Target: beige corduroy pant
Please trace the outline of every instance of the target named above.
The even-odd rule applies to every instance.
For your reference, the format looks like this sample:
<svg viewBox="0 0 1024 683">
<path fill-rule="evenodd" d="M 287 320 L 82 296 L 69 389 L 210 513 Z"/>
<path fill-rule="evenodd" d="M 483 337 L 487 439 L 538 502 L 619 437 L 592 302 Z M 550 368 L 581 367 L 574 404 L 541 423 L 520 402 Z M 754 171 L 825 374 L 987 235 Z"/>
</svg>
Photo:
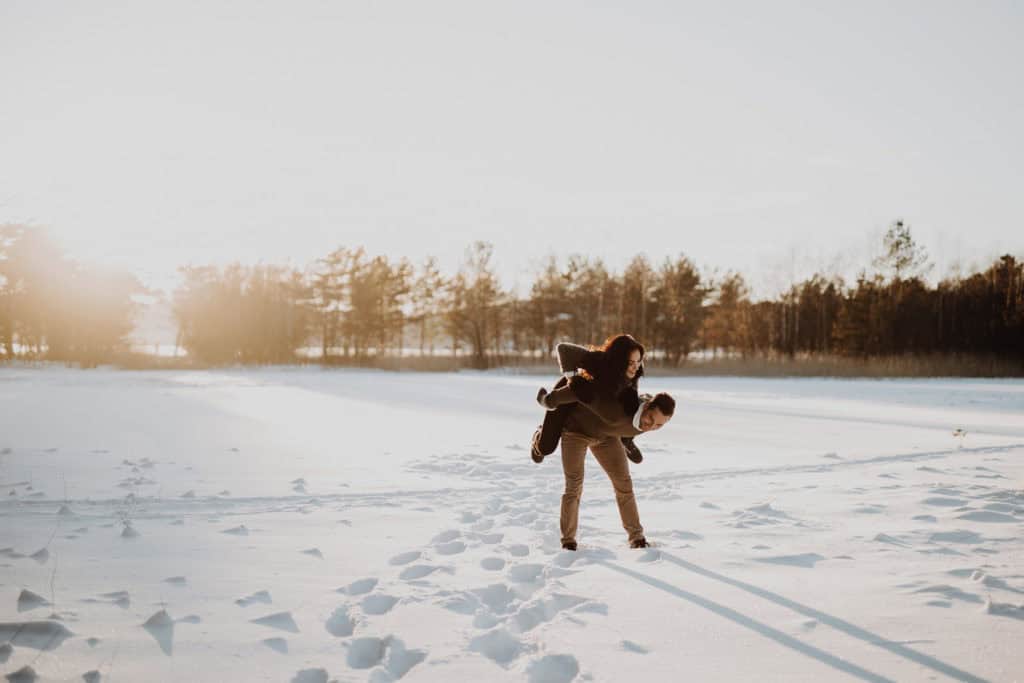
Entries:
<svg viewBox="0 0 1024 683">
<path fill-rule="evenodd" d="M 619 437 L 612 436 L 596 438 L 577 432 L 565 430 L 561 437 L 562 462 L 565 479 L 565 491 L 562 498 L 560 519 L 562 542 L 575 542 L 578 525 L 579 507 L 584 478 L 584 465 L 587 448 L 591 451 L 610 479 L 614 490 L 623 527 L 632 541 L 643 537 L 644 533 L 640 522 L 625 450 Z"/>
</svg>

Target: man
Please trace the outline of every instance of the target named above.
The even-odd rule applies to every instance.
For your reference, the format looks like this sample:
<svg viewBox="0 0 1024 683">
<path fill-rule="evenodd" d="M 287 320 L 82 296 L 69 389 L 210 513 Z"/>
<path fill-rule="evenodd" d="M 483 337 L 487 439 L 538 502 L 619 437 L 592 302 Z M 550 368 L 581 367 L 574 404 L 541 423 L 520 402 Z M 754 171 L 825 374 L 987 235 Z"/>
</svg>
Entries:
<svg viewBox="0 0 1024 683">
<path fill-rule="evenodd" d="M 623 405 L 616 399 L 597 397 L 590 403 L 578 403 L 568 416 L 561 434 L 562 461 L 565 478 L 565 491 L 562 498 L 560 519 L 562 548 L 575 551 L 577 549 L 576 534 L 578 526 L 578 515 L 584 477 L 584 464 L 587 448 L 591 451 L 612 482 L 623 526 L 627 533 L 631 549 L 649 547 L 640 522 L 625 450 L 620 437 L 632 437 L 642 433 L 660 429 L 671 420 L 675 409 L 675 400 L 665 392 L 654 396 L 642 395 L 638 410 L 631 415 L 623 411 Z"/>
</svg>

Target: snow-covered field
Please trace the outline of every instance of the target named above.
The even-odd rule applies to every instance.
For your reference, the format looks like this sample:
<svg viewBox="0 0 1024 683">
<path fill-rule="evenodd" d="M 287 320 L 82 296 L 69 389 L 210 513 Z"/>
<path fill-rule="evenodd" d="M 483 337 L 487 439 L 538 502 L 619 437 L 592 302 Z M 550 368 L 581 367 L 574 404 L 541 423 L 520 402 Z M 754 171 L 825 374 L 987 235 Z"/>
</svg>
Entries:
<svg viewBox="0 0 1024 683">
<path fill-rule="evenodd" d="M 640 513 L 653 549 L 628 550 L 608 480 L 589 457 L 577 554 L 559 550 L 558 512 L 563 477 L 557 453 L 538 466 L 527 455 L 528 438 L 542 416 L 532 397 L 543 378 L 495 374 L 428 374 L 282 369 L 193 372 L 133 372 L 5 369 L 0 378 L 0 672 L 50 681 L 304 681 L 832 681 L 1024 681 L 1024 381 L 867 381 L 647 378 L 645 390 L 669 390 L 680 400 L 675 420 L 663 430 L 637 438 L 647 460 L 632 467 Z"/>
</svg>

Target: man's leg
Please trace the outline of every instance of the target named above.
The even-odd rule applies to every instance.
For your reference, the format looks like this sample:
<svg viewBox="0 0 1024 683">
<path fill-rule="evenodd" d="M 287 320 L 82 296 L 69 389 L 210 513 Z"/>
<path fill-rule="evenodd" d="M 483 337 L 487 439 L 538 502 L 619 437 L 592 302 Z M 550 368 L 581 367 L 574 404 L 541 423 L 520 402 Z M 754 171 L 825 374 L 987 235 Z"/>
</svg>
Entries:
<svg viewBox="0 0 1024 683">
<path fill-rule="evenodd" d="M 565 489 L 561 503 L 560 523 L 562 544 L 575 544 L 578 521 L 579 504 L 582 491 L 584 476 L 584 464 L 587 447 L 593 440 L 574 432 L 566 431 L 561 434 L 561 445 L 563 469 L 565 477 Z"/>
<path fill-rule="evenodd" d="M 610 479 L 614 489 L 622 523 L 629 537 L 630 544 L 644 538 L 644 533 L 641 525 L 626 457 L 625 450 L 620 439 L 616 437 L 609 437 L 595 444 L 591 444 L 590 448 L 595 457 Z"/>
</svg>

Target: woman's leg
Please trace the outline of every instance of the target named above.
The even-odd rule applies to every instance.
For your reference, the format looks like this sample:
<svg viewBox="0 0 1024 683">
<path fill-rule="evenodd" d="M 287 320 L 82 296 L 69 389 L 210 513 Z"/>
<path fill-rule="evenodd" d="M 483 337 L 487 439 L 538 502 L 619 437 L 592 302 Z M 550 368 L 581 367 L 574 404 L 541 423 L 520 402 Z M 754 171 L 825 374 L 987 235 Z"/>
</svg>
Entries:
<svg viewBox="0 0 1024 683">
<path fill-rule="evenodd" d="M 554 389 L 550 391 L 542 387 L 538 392 L 537 397 L 538 402 L 549 411 L 555 410 L 561 406 L 578 402 L 579 398 L 573 388 L 568 383 L 563 386 L 556 385 Z"/>
<path fill-rule="evenodd" d="M 537 441 L 537 445 L 540 453 L 546 456 L 554 452 L 557 447 L 567 419 L 572 410 L 571 406 L 560 406 L 557 410 L 548 412 L 540 429 L 540 435 Z"/>
<path fill-rule="evenodd" d="M 546 411 L 542 425 L 537 428 L 531 440 L 531 458 L 538 463 L 542 462 L 545 456 L 549 455 L 555 451 L 558 445 L 565 422 L 571 410 L 570 404 L 560 406 L 554 410 Z M 566 377 L 561 377 L 556 383 L 554 389 L 560 389 L 568 385 Z"/>
</svg>

